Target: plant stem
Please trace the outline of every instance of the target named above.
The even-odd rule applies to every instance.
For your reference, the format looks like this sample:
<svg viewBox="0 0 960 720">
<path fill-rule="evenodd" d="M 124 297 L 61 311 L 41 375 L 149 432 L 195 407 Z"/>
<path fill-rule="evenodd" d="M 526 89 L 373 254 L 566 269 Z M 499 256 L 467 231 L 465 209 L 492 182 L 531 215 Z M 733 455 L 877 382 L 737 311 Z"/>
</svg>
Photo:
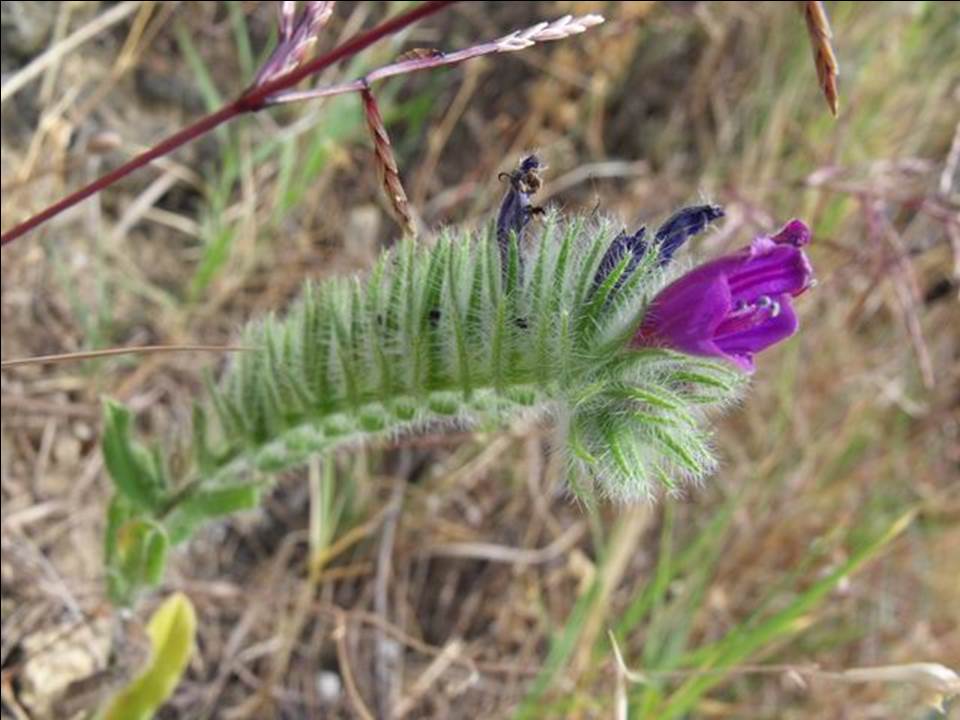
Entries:
<svg viewBox="0 0 960 720">
<path fill-rule="evenodd" d="M 271 95 L 294 86 L 303 79 L 324 69 L 342 59 L 353 55 L 379 40 L 447 7 L 455 0 L 431 0 L 352 38 L 329 52 L 262 85 L 251 87 L 230 103 L 181 130 L 124 164 L 55 203 L 0 235 L 0 246 L 9 243 L 152 161 L 209 132 L 220 125 L 246 112 L 254 112 L 263 108 Z"/>
</svg>

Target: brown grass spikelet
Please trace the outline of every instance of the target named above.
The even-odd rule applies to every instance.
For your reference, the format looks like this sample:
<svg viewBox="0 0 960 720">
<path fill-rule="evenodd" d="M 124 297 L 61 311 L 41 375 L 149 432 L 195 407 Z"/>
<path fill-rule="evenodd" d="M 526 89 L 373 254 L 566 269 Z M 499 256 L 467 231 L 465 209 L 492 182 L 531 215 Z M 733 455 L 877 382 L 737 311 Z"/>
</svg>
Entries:
<svg viewBox="0 0 960 720">
<path fill-rule="evenodd" d="M 822 2 L 818 0 L 808 0 L 801 3 L 813 52 L 815 65 L 820 86 L 834 118 L 838 115 L 838 103 L 839 99 L 837 83 L 838 71 L 838 64 L 831 44 L 832 34 L 826 12 Z"/>
<path fill-rule="evenodd" d="M 285 1 L 279 4 L 277 21 L 279 37 L 277 46 L 256 75 L 253 86 L 259 86 L 299 66 L 306 57 L 316 42 L 320 30 L 327 24 L 333 13 L 335 1 L 315 1 L 307 2 L 301 14 L 297 17 L 296 2 Z"/>
<path fill-rule="evenodd" d="M 404 190 L 390 140 L 375 98 L 369 88 L 364 88 L 361 92 L 365 117 L 373 141 L 377 172 L 382 187 L 388 198 L 392 216 L 401 225 L 405 234 L 414 235 L 414 225 L 407 195 Z"/>
</svg>

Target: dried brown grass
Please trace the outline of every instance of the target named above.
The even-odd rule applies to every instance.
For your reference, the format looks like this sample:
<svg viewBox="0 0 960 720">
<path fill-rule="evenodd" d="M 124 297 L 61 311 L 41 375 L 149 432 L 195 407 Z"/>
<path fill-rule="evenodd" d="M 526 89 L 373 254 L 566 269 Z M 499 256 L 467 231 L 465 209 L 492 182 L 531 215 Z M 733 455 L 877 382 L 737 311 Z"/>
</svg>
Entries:
<svg viewBox="0 0 960 720">
<path fill-rule="evenodd" d="M 960 626 L 955 615 L 959 503 L 954 476 L 960 445 L 955 409 L 958 381 L 953 238 L 957 187 L 941 181 L 957 123 L 939 99 L 941 59 L 921 53 L 903 60 L 910 72 L 927 71 L 923 88 L 889 71 L 872 86 L 872 64 L 839 123 L 828 122 L 809 81 L 809 67 L 784 68 L 771 36 L 789 44 L 798 18 L 775 4 L 702 4 L 714 26 L 732 31 L 705 38 L 699 16 L 665 3 L 641 14 L 636 3 L 616 7 L 600 35 L 495 62 L 448 133 L 444 114 L 463 77 L 454 69 L 439 91 L 423 135 L 444 130 L 434 169 L 422 179 L 425 223 L 487 218 L 503 190 L 493 179 L 525 149 L 539 147 L 550 162 L 546 191 L 567 176 L 555 200 L 569 208 L 616 213 L 628 224 L 660 214 L 705 190 L 729 208 L 730 222 L 704 241 L 709 250 L 732 246 L 790 212 L 821 228 L 811 250 L 822 284 L 804 299 L 803 332 L 789 345 L 765 357 L 748 402 L 718 426 L 726 466 L 706 488 L 675 504 L 676 552 L 687 546 L 731 494 L 741 498 L 719 561 L 687 630 L 694 645 L 713 641 L 755 613 L 769 592 L 774 606 L 790 601 L 790 572 L 806 585 L 843 560 L 860 535 L 907 507 L 918 507 L 918 521 L 898 543 L 809 614 L 809 628 L 759 661 L 836 670 L 930 660 L 960 666 Z M 282 479 L 259 511 L 212 528 L 180 552 L 167 590 L 186 590 L 201 616 L 201 650 L 167 712 L 185 717 L 354 716 L 359 703 L 378 714 L 384 667 L 408 717 L 505 717 L 522 700 L 585 587 L 604 572 L 605 602 L 588 618 L 597 642 L 653 577 L 661 546 L 665 504 L 612 547 L 605 535 L 623 517 L 618 508 L 604 508 L 594 522 L 562 493 L 562 460 L 550 453 L 546 428 L 530 424 L 496 436 L 459 434 L 339 457 L 338 477 L 354 479 L 359 497 L 322 571 L 311 575 L 307 478 L 298 472 Z M 107 344 L 228 343 L 244 319 L 283 307 L 305 279 L 365 268 L 390 235 L 367 183 L 369 160 L 362 126 L 355 144 L 342 144 L 282 226 L 246 246 L 204 303 L 191 307 L 176 296 L 198 260 L 197 240 L 185 232 L 202 201 L 187 173 L 119 236 L 112 232 L 149 188 L 152 177 L 137 178 L 2 258 L 3 357 L 76 352 L 98 337 Z M 57 692 L 57 681 L 93 672 L 110 631 L 104 623 L 99 533 L 107 489 L 97 444 L 99 396 L 107 393 L 130 401 L 149 434 L 167 438 L 184 426 L 210 357 L 181 354 L 73 365 L 4 369 L 2 377 L 3 702 L 34 711 Z M 113 74 L 113 50 L 125 43 L 123 33 L 82 46 L 49 82 L 58 94 L 112 78 L 97 114 L 76 104 L 40 105 L 25 87 L 16 114 L 3 105 L 3 205 L 39 205 L 190 116 L 191 77 L 178 61 L 168 22 L 133 45 L 140 65 Z M 924 698 L 877 683 L 798 685 L 736 674 L 699 709 L 733 717 L 905 716 Z M 615 658 L 583 644 L 541 706 L 546 717 L 610 717 L 617 682 Z M 846 48 L 897 49 L 897 8 L 879 3 L 858 5 L 834 19 Z M 460 8 L 443 36 L 491 37 L 557 11 L 517 4 Z M 231 31 L 217 5 L 182 6 L 225 87 L 234 73 Z M 235 198 L 225 214 L 243 218 L 248 204 L 262 211 L 276 190 L 275 162 L 250 171 L 252 195 Z M 380 561 L 385 507 L 397 482 L 408 482 L 387 568 Z M 87 155 L 64 139 L 101 131 L 107 123 L 124 141 L 106 157 Z M 420 151 L 397 123 L 393 162 L 415 173 Z M 896 226 L 897 240 L 870 235 L 860 207 L 877 203 L 883 222 Z M 124 73 L 134 71 L 167 79 L 170 92 L 160 104 Z M 626 666 L 643 671 L 644 626 L 622 645 Z M 216 147 L 188 147 L 175 166 L 199 171 Z M 858 101 L 889 108 L 873 118 L 868 138 L 856 124 Z M 351 19 L 332 18 L 333 34 L 365 23 L 372 4 L 360 3 Z M 923 340 L 936 390 L 922 389 L 917 342 Z M 256 4 L 249 22 L 269 26 L 273 8 Z M 85 5 L 71 21 L 81 28 L 94 8 Z M 39 128 L 24 121 L 32 110 L 49 120 Z M 414 78 L 400 99 L 428 89 Z M 68 671 L 55 657 L 87 657 Z M 616 565 L 606 565 L 599 542 L 616 553 Z M 930 107 L 918 120 L 895 109 Z M 290 659 L 279 667 L 277 650 L 289 641 Z M 378 607 L 378 575 L 388 581 Z M 9 185 L 27 167 L 28 183 Z"/>
</svg>

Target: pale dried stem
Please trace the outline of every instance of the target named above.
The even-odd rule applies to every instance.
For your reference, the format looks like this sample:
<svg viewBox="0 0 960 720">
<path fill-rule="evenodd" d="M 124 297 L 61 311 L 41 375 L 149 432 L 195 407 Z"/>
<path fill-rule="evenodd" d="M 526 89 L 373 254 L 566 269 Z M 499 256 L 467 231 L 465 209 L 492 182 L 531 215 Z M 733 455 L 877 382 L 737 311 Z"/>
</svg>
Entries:
<svg viewBox="0 0 960 720">
<path fill-rule="evenodd" d="M 366 705 L 358 689 L 349 660 L 349 652 L 346 641 L 347 631 L 346 615 L 340 610 L 336 616 L 336 626 L 333 632 L 333 637 L 335 641 L 339 669 L 348 696 L 358 717 L 364 720 L 373 720 L 374 716 Z"/>
<path fill-rule="evenodd" d="M 47 68 L 55 64 L 78 47 L 97 36 L 108 28 L 120 22 L 136 11 L 141 4 L 140 0 L 118 4 L 102 14 L 95 17 L 88 23 L 40 55 L 3 82 L 0 92 L 0 103 L 5 102 L 24 87 L 45 72 Z"/>
<path fill-rule="evenodd" d="M 601 15 L 591 14 L 575 18 L 568 15 L 549 23 L 543 22 L 524 30 L 516 31 L 495 40 L 450 53 L 439 53 L 435 55 L 404 60 L 379 68 L 367 74 L 364 78 L 341 84 L 301 91 L 283 93 L 270 98 L 267 104 L 279 104 L 328 97 L 345 93 L 363 91 L 365 87 L 377 81 L 409 73 L 457 64 L 467 60 L 485 55 L 523 50 L 538 43 L 559 40 L 582 32 L 605 21 Z"/>
<path fill-rule="evenodd" d="M 455 639 L 447 644 L 442 651 L 427 667 L 414 683 L 408 694 L 399 701 L 390 716 L 398 720 L 405 717 L 411 713 L 439 679 L 456 660 L 461 654 L 463 647 L 462 643 Z"/>
<path fill-rule="evenodd" d="M 944 197 L 948 197 L 960 190 L 960 122 L 958 122 L 955 127 L 954 133 L 951 145 L 946 157 L 939 181 L 939 191 Z"/>
<path fill-rule="evenodd" d="M 439 544 L 427 547 L 423 554 L 432 557 L 449 557 L 479 559 L 489 562 L 498 562 L 521 566 L 540 564 L 548 562 L 564 554 L 578 542 L 587 528 L 582 522 L 569 527 L 563 534 L 545 547 L 533 550 L 486 543 L 463 542 Z"/>
<path fill-rule="evenodd" d="M 3 369 L 32 364 L 45 364 L 76 361 L 131 354 L 148 354 L 182 352 L 230 352 L 247 351 L 255 348 L 236 346 L 194 345 L 152 345 L 146 346 L 123 348 L 114 348 L 91 351 L 39 356 L 3 361 L 0 365 Z"/>
<path fill-rule="evenodd" d="M 653 681 L 670 678 L 679 679 L 713 674 L 734 675 L 789 675 L 801 680 L 814 679 L 845 683 L 899 683 L 910 684 L 924 691 L 926 703 L 935 708 L 942 710 L 943 701 L 960 694 L 960 677 L 955 670 L 938 663 L 923 662 L 881 666 L 853 668 L 839 671 L 825 671 L 816 663 L 798 664 L 742 665 L 729 667 L 667 671 L 653 670 L 649 671 L 630 669 L 625 662 L 614 634 L 608 630 L 608 636 L 612 646 L 618 677 L 635 684 L 648 684 Z"/>
</svg>

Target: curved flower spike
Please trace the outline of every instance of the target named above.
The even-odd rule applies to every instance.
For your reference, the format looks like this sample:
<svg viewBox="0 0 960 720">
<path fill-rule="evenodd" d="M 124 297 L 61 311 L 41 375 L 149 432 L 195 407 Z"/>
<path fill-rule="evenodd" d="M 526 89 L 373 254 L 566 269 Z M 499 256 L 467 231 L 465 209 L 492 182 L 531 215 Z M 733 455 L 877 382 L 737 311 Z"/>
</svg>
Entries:
<svg viewBox="0 0 960 720">
<path fill-rule="evenodd" d="M 687 354 L 728 359 L 746 373 L 754 372 L 754 354 L 796 333 L 799 324 L 790 299 L 812 286 L 813 274 L 808 258 L 802 249 L 810 240 L 810 230 L 802 221 L 793 220 L 772 236 L 757 237 L 748 247 L 695 268 L 662 290 L 652 301 L 642 323 L 631 344 L 635 347 L 658 346 L 671 348 Z"/>
</svg>

